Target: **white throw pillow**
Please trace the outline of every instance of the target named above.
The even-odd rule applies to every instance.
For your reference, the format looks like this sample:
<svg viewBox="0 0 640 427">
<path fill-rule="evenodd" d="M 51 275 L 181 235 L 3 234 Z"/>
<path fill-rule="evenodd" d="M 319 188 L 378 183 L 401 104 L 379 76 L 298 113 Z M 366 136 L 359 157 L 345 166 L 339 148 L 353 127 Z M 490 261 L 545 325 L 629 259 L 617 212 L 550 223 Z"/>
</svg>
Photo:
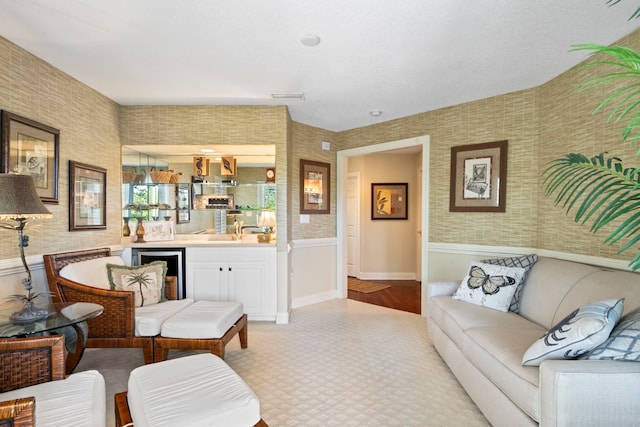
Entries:
<svg viewBox="0 0 640 427">
<path fill-rule="evenodd" d="M 492 259 L 486 259 L 479 262 L 483 263 L 513 267 L 520 267 L 525 269 L 525 274 L 521 282 L 518 286 L 509 307 L 509 311 L 519 313 L 519 302 L 522 291 L 528 275 L 531 269 L 538 259 L 537 254 L 532 254 L 528 255 L 524 255 L 511 257 Z"/>
<path fill-rule="evenodd" d="M 543 360 L 552 359 L 576 359 L 604 342 L 608 337 L 615 325 L 620 319 L 624 306 L 624 299 L 612 299 L 589 304 L 574 311 L 550 329 L 525 352 L 522 364 L 526 366 L 539 366 Z"/>
<path fill-rule="evenodd" d="M 581 357 L 581 359 L 592 360 L 620 360 L 640 362 L 640 308 L 638 308 L 623 317 L 619 323 L 615 326 L 607 340 L 586 354 Z"/>
<path fill-rule="evenodd" d="M 505 312 L 508 311 L 512 298 L 518 286 L 522 281 L 525 274 L 525 269 L 518 267 L 510 267 L 474 262 L 472 262 L 466 276 L 453 296 L 454 299 L 463 301 Z"/>
</svg>

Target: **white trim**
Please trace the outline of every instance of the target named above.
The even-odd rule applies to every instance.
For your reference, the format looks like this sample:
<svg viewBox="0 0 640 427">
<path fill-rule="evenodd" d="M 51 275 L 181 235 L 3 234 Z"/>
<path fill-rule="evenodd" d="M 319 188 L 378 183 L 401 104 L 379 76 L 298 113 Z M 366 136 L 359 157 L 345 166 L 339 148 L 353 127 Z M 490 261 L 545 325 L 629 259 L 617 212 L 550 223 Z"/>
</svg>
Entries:
<svg viewBox="0 0 640 427">
<path fill-rule="evenodd" d="M 301 248 L 326 247 L 324 246 L 334 246 L 337 244 L 337 240 L 334 236 L 330 238 L 317 238 L 305 239 L 293 240 L 289 242 L 290 249 Z"/>
<path fill-rule="evenodd" d="M 570 253 L 541 249 L 516 247 L 475 245 L 463 244 L 441 243 L 429 243 L 429 252 L 434 253 L 444 253 L 466 255 L 471 255 L 485 257 L 520 255 L 535 253 L 539 256 L 549 257 L 609 268 L 620 270 L 632 271 L 628 265 L 628 261 Z"/>
<path fill-rule="evenodd" d="M 358 279 L 367 280 L 416 280 L 416 276 L 415 272 L 368 272 L 366 273 L 361 273 Z"/>
<path fill-rule="evenodd" d="M 339 298 L 337 294 L 336 290 L 332 290 L 319 294 L 311 295 L 294 299 L 292 302 L 292 309 L 294 309 L 318 303 Z"/>
</svg>

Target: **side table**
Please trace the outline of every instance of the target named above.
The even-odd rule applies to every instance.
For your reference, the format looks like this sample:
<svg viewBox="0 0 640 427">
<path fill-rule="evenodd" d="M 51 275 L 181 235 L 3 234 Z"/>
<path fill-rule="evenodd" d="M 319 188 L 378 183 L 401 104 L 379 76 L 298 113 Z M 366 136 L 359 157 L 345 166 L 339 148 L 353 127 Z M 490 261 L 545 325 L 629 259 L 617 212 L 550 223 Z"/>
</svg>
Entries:
<svg viewBox="0 0 640 427">
<path fill-rule="evenodd" d="M 84 336 L 79 324 L 101 315 L 104 307 L 98 304 L 81 302 L 75 303 L 52 303 L 41 307 L 47 309 L 49 314 L 46 318 L 32 322 L 18 323 L 9 320 L 9 315 L 19 309 L 21 302 L 4 305 L 0 309 L 0 338 L 15 338 L 60 333 L 60 329 L 72 327 L 77 337 L 75 350 L 68 353 L 66 360 L 66 375 L 71 374 L 81 359 L 85 347 Z"/>
</svg>

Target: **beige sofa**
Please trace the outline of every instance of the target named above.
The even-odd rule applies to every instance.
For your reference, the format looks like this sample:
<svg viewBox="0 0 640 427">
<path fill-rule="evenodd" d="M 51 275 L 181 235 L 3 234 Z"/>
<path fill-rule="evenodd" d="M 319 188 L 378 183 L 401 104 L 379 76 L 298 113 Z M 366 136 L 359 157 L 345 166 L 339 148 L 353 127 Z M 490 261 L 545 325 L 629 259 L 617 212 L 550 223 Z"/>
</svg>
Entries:
<svg viewBox="0 0 640 427">
<path fill-rule="evenodd" d="M 551 258 L 540 258 L 531 270 L 520 297 L 520 313 L 502 312 L 457 300 L 451 297 L 461 282 L 441 282 L 428 284 L 428 334 L 433 344 L 467 392 L 493 426 L 625 426 L 638 425 L 640 421 L 640 363 L 627 361 L 580 360 L 545 360 L 538 367 L 522 366 L 522 359 L 526 350 L 549 329 L 577 308 L 593 302 L 615 298 L 625 298 L 623 315 L 640 306 L 640 274 L 608 270 L 583 264 Z"/>
</svg>

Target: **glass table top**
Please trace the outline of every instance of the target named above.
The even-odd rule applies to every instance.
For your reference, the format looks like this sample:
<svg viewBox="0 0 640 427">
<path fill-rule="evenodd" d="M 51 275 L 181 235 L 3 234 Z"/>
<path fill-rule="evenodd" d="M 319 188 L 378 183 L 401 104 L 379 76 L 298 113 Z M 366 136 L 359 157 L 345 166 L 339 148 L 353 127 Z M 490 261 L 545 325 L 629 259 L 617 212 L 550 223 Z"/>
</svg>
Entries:
<svg viewBox="0 0 640 427">
<path fill-rule="evenodd" d="M 43 319 L 24 323 L 17 323 L 12 321 L 9 316 L 23 307 L 21 302 L 9 303 L 0 305 L 0 337 L 6 338 L 26 336 L 73 325 L 96 317 L 103 313 L 103 307 L 98 304 L 81 302 L 77 303 L 55 303 L 38 305 L 38 307 L 45 308 L 49 313 L 47 317 Z"/>
</svg>

